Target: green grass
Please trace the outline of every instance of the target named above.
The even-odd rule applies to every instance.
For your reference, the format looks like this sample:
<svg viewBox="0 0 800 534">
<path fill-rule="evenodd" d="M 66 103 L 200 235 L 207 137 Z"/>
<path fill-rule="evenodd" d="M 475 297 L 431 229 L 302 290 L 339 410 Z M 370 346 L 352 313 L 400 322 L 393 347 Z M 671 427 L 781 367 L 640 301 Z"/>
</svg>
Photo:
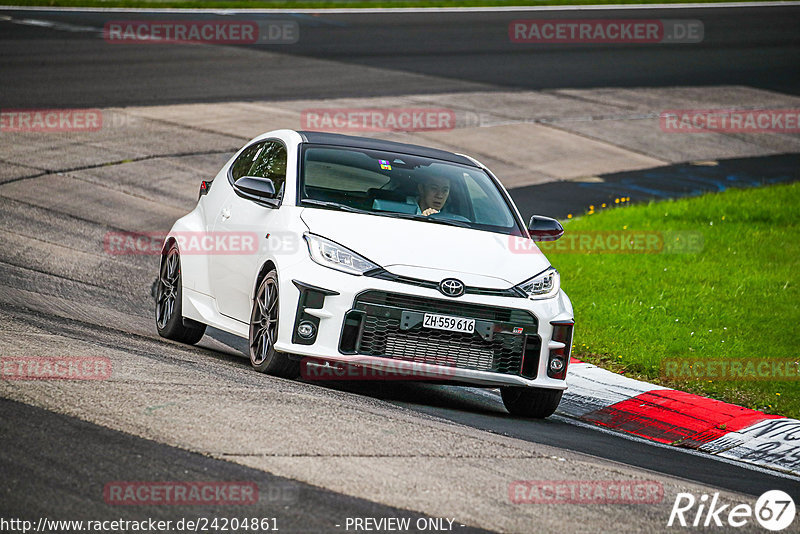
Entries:
<svg viewBox="0 0 800 534">
<path fill-rule="evenodd" d="M 800 250 L 800 183 L 722 192 L 698 197 L 604 209 L 564 222 L 567 233 L 604 230 L 700 232 L 703 240 L 702 251 L 694 253 L 611 254 L 607 253 L 544 252 L 562 274 L 562 286 L 574 303 L 576 323 L 574 357 L 627 375 L 759 410 L 800 419 L 800 381 L 666 380 L 660 376 L 662 359 L 788 359 L 799 362 L 798 343 L 800 316 L 798 281 Z"/>
<path fill-rule="evenodd" d="M 730 0 L 543 0 L 539 1 L 525 0 L 386 0 L 374 2 L 363 0 L 191 0 L 5 0 L 1 4 L 20 6 L 81 7 L 130 7 L 155 9 L 162 8 L 223 8 L 232 9 L 255 8 L 294 9 L 358 8 L 399 8 L 422 7 L 480 7 L 515 6 L 578 5 L 672 3 L 724 2 Z M 736 1 L 751 1 L 749 0 L 732 0 Z"/>
</svg>

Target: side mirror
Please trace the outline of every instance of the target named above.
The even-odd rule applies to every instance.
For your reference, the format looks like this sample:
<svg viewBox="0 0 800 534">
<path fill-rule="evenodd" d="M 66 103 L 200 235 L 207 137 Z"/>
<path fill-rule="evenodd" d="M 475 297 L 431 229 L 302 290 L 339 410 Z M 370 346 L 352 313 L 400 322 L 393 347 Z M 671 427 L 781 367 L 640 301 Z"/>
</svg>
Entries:
<svg viewBox="0 0 800 534">
<path fill-rule="evenodd" d="M 558 239 L 564 234 L 564 230 L 562 226 L 557 220 L 547 217 L 535 215 L 531 217 L 528 228 L 532 240 L 541 242 L 548 241 L 554 241 Z"/>
<path fill-rule="evenodd" d="M 273 198 L 275 195 L 275 189 L 273 181 L 269 178 L 265 178 L 249 176 L 242 177 L 234 183 L 234 188 L 238 189 L 248 194 L 266 198 Z"/>
<path fill-rule="evenodd" d="M 275 186 L 272 180 L 268 178 L 249 176 L 244 176 L 234 182 L 233 188 L 238 196 L 272 207 L 277 207 Z"/>
</svg>

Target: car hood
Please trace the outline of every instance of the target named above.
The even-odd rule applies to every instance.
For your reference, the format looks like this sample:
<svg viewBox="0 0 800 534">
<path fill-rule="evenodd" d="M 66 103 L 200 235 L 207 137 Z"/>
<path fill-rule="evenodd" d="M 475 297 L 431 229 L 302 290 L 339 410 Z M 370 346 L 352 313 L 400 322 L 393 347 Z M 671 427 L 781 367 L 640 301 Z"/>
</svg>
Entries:
<svg viewBox="0 0 800 534">
<path fill-rule="evenodd" d="M 548 268 L 550 263 L 531 240 L 500 234 L 427 222 L 314 208 L 304 208 L 300 216 L 312 233 L 325 237 L 351 249 L 394 274 L 435 281 L 448 277 L 456 277 L 469 286 L 504 289 L 520 283 Z"/>
</svg>

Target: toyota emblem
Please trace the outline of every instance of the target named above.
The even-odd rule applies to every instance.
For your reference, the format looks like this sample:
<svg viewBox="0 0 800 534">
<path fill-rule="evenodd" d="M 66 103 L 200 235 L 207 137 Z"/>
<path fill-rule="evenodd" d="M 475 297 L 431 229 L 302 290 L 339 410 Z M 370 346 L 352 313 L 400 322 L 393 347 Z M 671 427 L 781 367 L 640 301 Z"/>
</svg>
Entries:
<svg viewBox="0 0 800 534">
<path fill-rule="evenodd" d="M 464 284 L 460 280 L 449 278 L 441 281 L 439 285 L 439 289 L 441 293 L 447 296 L 452 297 L 458 297 L 464 294 L 465 290 Z"/>
</svg>

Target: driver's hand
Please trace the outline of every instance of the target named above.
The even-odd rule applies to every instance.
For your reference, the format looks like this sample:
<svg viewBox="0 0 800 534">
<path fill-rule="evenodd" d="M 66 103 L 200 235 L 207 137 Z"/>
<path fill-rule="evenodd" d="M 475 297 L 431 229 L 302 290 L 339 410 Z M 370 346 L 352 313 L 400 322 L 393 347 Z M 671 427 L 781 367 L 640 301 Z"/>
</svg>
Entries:
<svg viewBox="0 0 800 534">
<path fill-rule="evenodd" d="M 433 208 L 428 208 L 422 212 L 423 217 L 424 216 L 428 216 L 434 214 L 439 213 L 439 211 Z"/>
</svg>

